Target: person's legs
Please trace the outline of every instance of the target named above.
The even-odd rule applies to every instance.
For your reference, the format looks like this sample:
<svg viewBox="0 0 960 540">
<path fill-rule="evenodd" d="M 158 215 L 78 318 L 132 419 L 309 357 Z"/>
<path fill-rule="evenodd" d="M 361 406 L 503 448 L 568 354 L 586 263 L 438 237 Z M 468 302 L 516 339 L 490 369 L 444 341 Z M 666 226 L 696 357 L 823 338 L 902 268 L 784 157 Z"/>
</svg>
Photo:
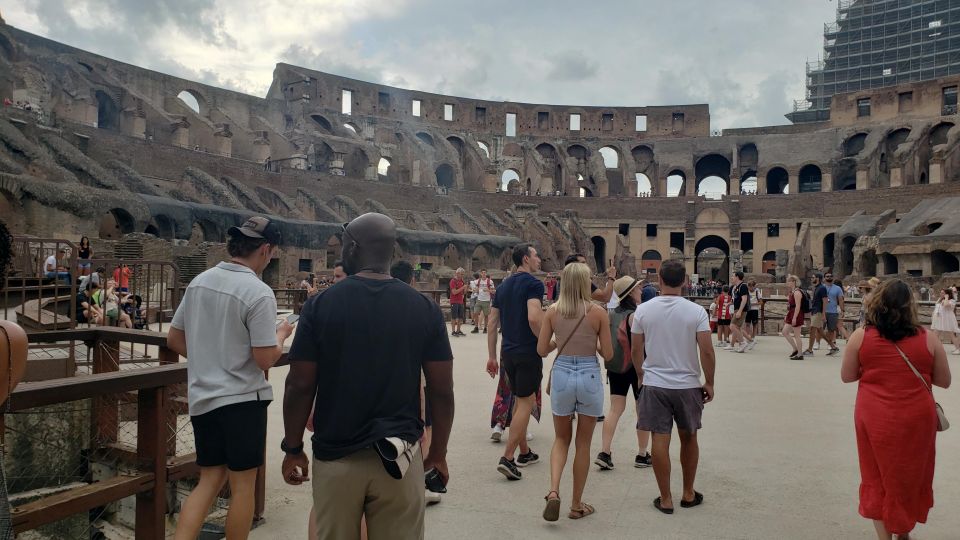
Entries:
<svg viewBox="0 0 960 540">
<path fill-rule="evenodd" d="M 312 481 L 313 509 L 323 509 L 313 513 L 315 538 L 339 540 L 355 540 L 360 537 L 360 530 L 367 490 L 377 472 L 386 473 L 375 450 L 364 449 L 337 460 L 327 461 L 312 460 Z M 422 498 L 424 489 L 422 467 L 421 463 L 419 479 L 419 491 Z M 413 462 L 407 475 L 413 474 Z"/>
<path fill-rule="evenodd" d="M 793 327 L 788 324 L 784 324 L 781 334 L 790 346 L 793 348 L 794 352 L 803 352 L 796 349 L 796 343 L 793 338 Z"/>
<path fill-rule="evenodd" d="M 227 469 L 225 465 L 209 467 L 200 467 L 200 481 L 181 506 L 174 538 L 178 540 L 194 540 L 199 535 L 201 528 L 211 506 L 227 480 Z M 247 524 L 248 529 L 253 522 Z M 231 501 L 231 509 L 234 501 Z"/>
<path fill-rule="evenodd" d="M 892 533 L 888 532 L 884 524 L 881 520 L 872 520 L 879 540 L 892 540 Z"/>
<path fill-rule="evenodd" d="M 522 453 L 526 453 L 522 448 L 526 446 L 526 434 L 531 414 L 536 402 L 535 393 L 524 397 L 515 397 L 515 403 L 516 403 L 503 456 L 509 460 L 513 460 L 517 448 L 520 447 Z"/>
<path fill-rule="evenodd" d="M 369 537 L 375 540 L 387 538 L 422 539 L 424 534 L 424 509 L 425 505 L 424 474 L 422 457 L 419 453 L 415 456 L 403 478 L 399 480 L 393 478 L 385 471 L 374 451 L 368 459 L 371 464 L 370 481 L 364 509 L 364 516 Z"/>
<path fill-rule="evenodd" d="M 228 471 L 228 478 L 231 494 L 230 502 L 226 520 L 226 538 L 232 539 L 246 540 L 252 526 L 255 507 L 255 487 L 258 468 L 253 468 L 245 471 Z"/>
<path fill-rule="evenodd" d="M 568 457 L 569 448 L 572 438 L 572 415 L 564 416 L 553 415 L 555 434 L 555 439 L 551 450 L 550 461 L 550 487 L 551 491 L 555 491 L 559 494 L 559 489 L 562 473 Z"/>
<path fill-rule="evenodd" d="M 578 510 L 582 508 L 582 497 L 590 465 L 590 448 L 597 421 L 596 417 L 579 414 L 576 421 L 577 426 L 575 444 L 575 455 L 573 467 L 573 490 L 571 500 L 571 509 Z"/>
<path fill-rule="evenodd" d="M 731 323 L 731 333 L 732 335 L 731 344 L 734 345 L 740 344 L 742 340 L 742 332 L 741 328 L 736 321 L 740 319 L 734 319 L 734 322 Z"/>
<path fill-rule="evenodd" d="M 680 442 L 680 457 L 682 469 L 683 483 L 683 490 L 682 501 L 692 501 L 695 495 L 694 488 L 694 483 L 698 466 L 699 454 L 699 450 L 696 431 L 678 430 Z"/>
<path fill-rule="evenodd" d="M 807 352 L 812 352 L 815 341 L 819 341 L 820 328 L 814 323 L 812 321 L 811 324 L 808 340 Z"/>
<path fill-rule="evenodd" d="M 602 439 L 601 452 L 611 454 L 611 446 L 618 422 L 625 410 L 626 404 L 626 396 L 610 394 L 610 408 L 605 417 L 602 429 Z"/>
<path fill-rule="evenodd" d="M 669 453 L 669 449 L 671 437 L 671 433 L 652 433 L 652 459 L 654 472 L 658 488 L 660 492 L 660 503 L 662 508 L 674 508 L 673 504 L 670 484 L 671 470 L 671 465 Z"/>
</svg>

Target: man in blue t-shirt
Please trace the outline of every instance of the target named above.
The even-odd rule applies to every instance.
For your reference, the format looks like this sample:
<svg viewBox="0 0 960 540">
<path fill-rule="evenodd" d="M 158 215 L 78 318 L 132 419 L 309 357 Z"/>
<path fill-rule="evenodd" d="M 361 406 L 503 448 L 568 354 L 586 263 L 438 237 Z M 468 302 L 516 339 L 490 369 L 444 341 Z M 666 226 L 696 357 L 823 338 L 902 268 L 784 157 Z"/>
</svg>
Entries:
<svg viewBox="0 0 960 540">
<path fill-rule="evenodd" d="M 823 309 L 825 316 L 825 338 L 830 345 L 830 349 L 827 355 L 831 356 L 840 351 L 836 344 L 836 337 L 841 315 L 844 307 L 844 294 L 842 288 L 833 283 L 833 277 L 832 273 L 825 273 L 824 278 L 826 293 L 823 303 Z"/>
<path fill-rule="evenodd" d="M 522 476 L 518 468 L 535 463 L 540 459 L 526 444 L 526 431 L 532 411 L 536 404 L 536 394 L 540 387 L 543 367 L 542 359 L 537 352 L 537 343 L 543 314 L 541 301 L 545 289 L 542 281 L 531 274 L 540 270 L 541 262 L 536 250 L 530 243 L 522 243 L 513 248 L 512 259 L 517 268 L 516 272 L 504 280 L 497 289 L 488 320 L 488 352 L 487 373 L 494 378 L 500 371 L 497 353 L 498 329 L 502 326 L 503 342 L 500 353 L 510 390 L 515 399 L 515 407 L 505 450 L 496 469 L 510 480 L 519 480 Z M 520 447 L 521 454 L 514 460 L 516 448 Z"/>
</svg>

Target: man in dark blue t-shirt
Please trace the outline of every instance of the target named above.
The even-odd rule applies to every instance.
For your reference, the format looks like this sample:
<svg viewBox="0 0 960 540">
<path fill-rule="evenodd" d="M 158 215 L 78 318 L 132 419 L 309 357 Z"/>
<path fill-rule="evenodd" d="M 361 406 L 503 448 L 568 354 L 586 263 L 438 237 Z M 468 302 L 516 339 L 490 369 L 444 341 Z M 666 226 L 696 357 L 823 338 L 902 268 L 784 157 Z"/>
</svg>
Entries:
<svg viewBox="0 0 960 540">
<path fill-rule="evenodd" d="M 536 403 L 536 393 L 541 384 L 543 363 L 537 352 L 537 342 L 543 315 L 541 301 L 545 289 L 543 283 L 530 273 L 540 271 L 541 261 L 535 248 L 530 243 L 522 243 L 514 248 L 512 256 L 517 272 L 505 279 L 497 289 L 488 321 L 488 352 L 487 372 L 494 378 L 499 372 L 497 354 L 498 328 L 502 326 L 503 343 L 500 354 L 511 392 L 515 399 L 515 407 L 505 451 L 498 464 L 498 471 L 511 480 L 519 480 L 522 476 L 517 468 L 538 462 L 538 456 L 526 446 L 526 431 L 532 411 Z M 519 445 L 521 453 L 514 461 L 514 454 Z"/>
<path fill-rule="evenodd" d="M 811 296 L 810 308 L 811 322 L 808 347 L 803 356 L 813 356 L 814 342 L 819 348 L 819 343 L 823 336 L 823 331 L 825 323 L 824 308 L 824 302 L 827 297 L 827 290 L 823 283 L 823 274 L 817 273 L 812 277 L 813 293 Z"/>
</svg>

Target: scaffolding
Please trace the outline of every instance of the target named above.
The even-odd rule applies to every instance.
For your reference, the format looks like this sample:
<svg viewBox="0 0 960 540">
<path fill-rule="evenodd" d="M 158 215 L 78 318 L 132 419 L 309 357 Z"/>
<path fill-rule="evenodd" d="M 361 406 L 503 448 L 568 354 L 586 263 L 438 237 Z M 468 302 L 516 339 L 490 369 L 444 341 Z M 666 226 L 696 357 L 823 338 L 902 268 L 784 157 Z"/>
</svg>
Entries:
<svg viewBox="0 0 960 540">
<path fill-rule="evenodd" d="M 960 0 L 837 0 L 837 21 L 824 24 L 824 52 L 822 57 L 806 64 L 806 98 L 794 102 L 794 110 L 785 116 L 794 123 L 823 121 L 829 119 L 831 98 L 835 94 L 880 88 L 904 83 L 930 80 L 960 74 Z"/>
</svg>

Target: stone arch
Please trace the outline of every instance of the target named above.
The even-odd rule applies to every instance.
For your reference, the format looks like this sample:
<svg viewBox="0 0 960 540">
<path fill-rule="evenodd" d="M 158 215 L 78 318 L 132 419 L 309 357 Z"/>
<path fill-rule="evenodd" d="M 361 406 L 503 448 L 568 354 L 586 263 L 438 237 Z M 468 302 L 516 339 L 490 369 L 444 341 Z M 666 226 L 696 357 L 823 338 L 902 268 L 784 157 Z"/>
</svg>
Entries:
<svg viewBox="0 0 960 540">
<path fill-rule="evenodd" d="M 211 221 L 206 219 L 199 219 L 195 222 L 194 227 L 199 227 L 203 242 L 216 242 L 220 243 L 224 242 L 224 234 L 220 227 Z"/>
<path fill-rule="evenodd" d="M 463 266 L 462 256 L 456 245 L 452 243 L 448 243 L 445 247 L 441 255 L 441 265 L 454 269 Z"/>
<path fill-rule="evenodd" d="M 465 156 L 464 152 L 465 148 L 465 144 L 463 140 L 459 137 L 451 135 L 446 138 L 447 142 L 452 146 L 457 153 L 462 164 Z"/>
<path fill-rule="evenodd" d="M 799 193 L 805 193 L 820 192 L 822 189 L 822 173 L 820 168 L 816 165 L 812 164 L 808 164 L 801 168 L 799 172 Z"/>
<path fill-rule="evenodd" d="M 603 158 L 605 169 L 619 169 L 621 161 L 619 150 L 612 146 L 605 146 L 597 150 Z"/>
<path fill-rule="evenodd" d="M 95 98 L 97 102 L 97 127 L 102 129 L 119 130 L 120 126 L 120 110 L 114 99 L 105 92 L 101 90 L 95 90 Z"/>
<path fill-rule="evenodd" d="M 323 131 L 327 133 L 333 133 L 332 125 L 326 117 L 321 114 L 317 113 L 310 114 L 310 118 L 315 124 L 318 127 Z"/>
<path fill-rule="evenodd" d="M 496 257 L 493 255 L 494 251 L 488 244 L 479 244 L 473 251 L 471 258 L 471 265 L 470 269 L 473 271 L 478 272 L 482 269 L 489 269 L 496 265 Z"/>
<path fill-rule="evenodd" d="M 429 133 L 423 132 L 416 133 L 416 138 L 432 148 L 435 146 L 433 137 Z"/>
<path fill-rule="evenodd" d="M 696 242 L 694 251 L 695 257 L 695 273 L 699 274 L 701 278 L 712 279 L 717 279 L 727 282 L 729 277 L 729 255 L 730 251 L 728 242 L 720 236 L 714 235 L 708 235 L 701 238 Z M 711 252 L 706 250 L 715 250 L 720 252 L 724 255 L 719 265 L 713 264 L 709 265 L 705 264 L 707 257 L 704 257 L 705 251 L 708 256 Z"/>
<path fill-rule="evenodd" d="M 884 275 L 894 275 L 899 274 L 899 264 L 896 256 L 888 252 L 886 253 L 881 253 L 879 257 L 883 265 Z"/>
<path fill-rule="evenodd" d="M 675 169 L 667 174 L 667 192 L 665 195 L 668 197 L 677 197 L 685 195 L 686 191 L 686 174 L 683 170 Z"/>
<path fill-rule="evenodd" d="M 782 194 L 786 193 L 789 187 L 789 175 L 785 168 L 777 166 L 767 171 L 766 178 L 766 194 Z"/>
<path fill-rule="evenodd" d="M 852 157 L 858 155 L 864 148 L 868 134 L 864 132 L 853 134 L 844 141 L 842 147 L 844 157 Z"/>
<path fill-rule="evenodd" d="M 99 224 L 99 238 L 115 240 L 120 238 L 124 235 L 134 232 L 136 223 L 134 217 L 126 210 L 122 208 L 113 208 L 101 216 Z"/>
<path fill-rule="evenodd" d="M 931 129 L 929 137 L 929 141 L 930 147 L 947 143 L 949 130 L 954 127 L 954 123 L 950 122 L 941 122 Z"/>
<path fill-rule="evenodd" d="M 392 180 L 390 171 L 392 163 L 387 157 L 380 157 L 378 164 L 378 180 L 388 182 Z"/>
<path fill-rule="evenodd" d="M 552 181 L 551 191 L 562 190 L 563 178 L 563 167 L 559 158 L 559 154 L 554 146 L 548 143 L 540 143 L 534 148 L 544 161 L 544 169 L 543 174 L 550 177 Z"/>
<path fill-rule="evenodd" d="M 505 169 L 501 175 L 501 179 L 500 184 L 501 191 L 510 191 L 508 188 L 512 182 L 516 182 L 517 187 L 517 191 L 519 191 L 519 184 L 520 176 L 518 171 L 509 167 L 508 169 Z"/>
<path fill-rule="evenodd" d="M 712 196 L 716 199 L 716 194 L 724 195 L 729 193 L 729 185 L 731 165 L 729 159 L 719 154 L 709 154 L 699 159 L 695 166 L 695 184 L 698 195 L 703 195 Z"/>
<path fill-rule="evenodd" d="M 859 268 L 860 268 L 859 274 L 864 277 L 875 276 L 877 273 L 878 259 L 875 249 L 870 249 L 864 251 L 861 255 Z"/>
<path fill-rule="evenodd" d="M 317 141 L 313 146 L 314 149 L 312 157 L 313 161 L 313 170 L 320 172 L 327 172 L 330 164 L 334 157 L 334 153 L 331 147 L 325 142 L 321 141 Z"/>
<path fill-rule="evenodd" d="M 631 156 L 634 161 L 637 172 L 645 172 L 653 165 L 655 157 L 652 149 L 646 145 L 640 145 L 635 147 L 631 151 Z"/>
<path fill-rule="evenodd" d="M 840 258 L 836 263 L 837 268 L 833 269 L 836 277 L 840 277 L 852 275 L 854 266 L 854 246 L 858 238 L 852 235 L 845 235 L 841 240 Z"/>
<path fill-rule="evenodd" d="M 435 172 L 437 181 L 437 185 L 449 189 L 453 189 L 455 186 L 455 171 L 451 165 L 444 163 L 437 167 Z"/>
<path fill-rule="evenodd" d="M 635 173 L 636 187 L 636 192 L 637 196 L 650 196 L 654 193 L 653 185 L 650 178 L 644 173 L 637 172 L 639 173 Z"/>
<path fill-rule="evenodd" d="M 825 235 L 822 241 L 823 265 L 824 268 L 832 268 L 835 263 L 835 248 L 836 244 L 835 239 L 835 233 L 830 233 Z"/>
<path fill-rule="evenodd" d="M 758 182 L 756 169 L 749 169 L 742 174 L 740 183 L 741 187 L 741 194 L 754 194 L 758 193 Z"/>
<path fill-rule="evenodd" d="M 955 255 L 943 250 L 934 250 L 931 254 L 931 270 L 933 275 L 941 275 L 948 272 L 956 272 L 960 271 L 960 259 Z"/>
<path fill-rule="evenodd" d="M 842 159 L 835 165 L 833 177 L 833 191 L 853 190 L 857 190 L 857 182 L 856 177 L 857 167 L 856 160 L 850 158 Z"/>
<path fill-rule="evenodd" d="M 585 162 L 590 159 L 591 153 L 585 146 L 579 144 L 575 144 L 567 147 L 567 154 L 579 162 Z"/>
<path fill-rule="evenodd" d="M 776 251 L 771 250 L 766 252 L 762 257 L 762 272 L 768 274 L 775 275 L 777 263 L 776 262 Z"/>
<path fill-rule="evenodd" d="M 356 124 L 352 122 L 343 122 L 343 127 L 350 136 L 354 138 L 362 138 L 361 133 L 361 128 Z"/>
<path fill-rule="evenodd" d="M 601 236 L 593 236 L 591 240 L 594 250 L 594 261 L 596 264 L 597 271 L 607 268 L 606 255 L 606 240 Z"/>
<path fill-rule="evenodd" d="M 202 94 L 195 90 L 191 89 L 184 89 L 178 93 L 176 97 L 188 108 L 192 110 L 197 115 L 206 117 L 208 112 L 208 107 L 205 99 Z"/>
<path fill-rule="evenodd" d="M 640 260 L 641 272 L 645 274 L 657 274 L 662 261 L 662 257 L 659 251 L 652 249 L 643 252 Z"/>
<path fill-rule="evenodd" d="M 176 221 L 163 214 L 159 214 L 153 217 L 153 223 L 156 227 L 157 232 L 156 236 L 162 239 L 171 240 L 175 238 L 177 233 L 176 226 Z"/>
<path fill-rule="evenodd" d="M 477 144 L 481 152 L 489 159 L 491 156 L 490 157 L 490 152 L 489 145 L 482 141 L 477 141 Z"/>
<path fill-rule="evenodd" d="M 356 147 L 353 151 L 345 155 L 344 160 L 344 171 L 346 176 L 355 178 L 364 179 L 366 176 L 366 171 L 370 164 L 369 158 L 364 150 L 360 147 Z"/>
</svg>

